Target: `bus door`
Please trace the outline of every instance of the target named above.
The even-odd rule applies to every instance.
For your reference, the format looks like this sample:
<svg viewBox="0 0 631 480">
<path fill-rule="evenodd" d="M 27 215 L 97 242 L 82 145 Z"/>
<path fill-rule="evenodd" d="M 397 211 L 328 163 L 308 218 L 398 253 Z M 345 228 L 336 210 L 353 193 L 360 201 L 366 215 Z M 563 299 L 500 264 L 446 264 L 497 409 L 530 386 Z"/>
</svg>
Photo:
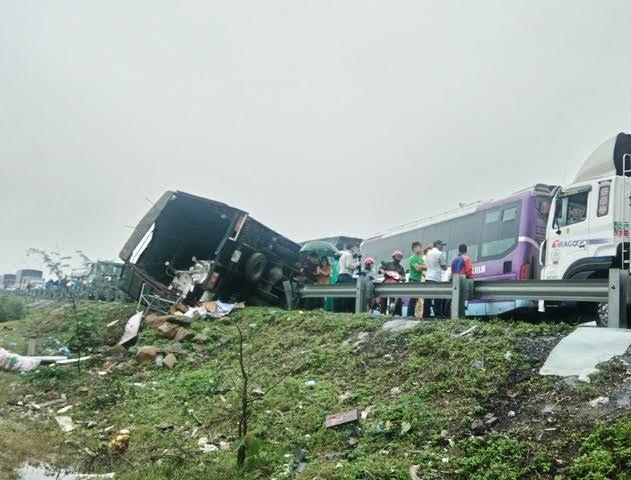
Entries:
<svg viewBox="0 0 631 480">
<path fill-rule="evenodd" d="M 591 186 L 584 186 L 560 192 L 554 202 L 549 231 L 546 258 L 545 275 L 546 279 L 561 279 L 570 266 L 577 261 L 590 256 L 590 217 L 588 213 L 591 209 Z"/>
</svg>

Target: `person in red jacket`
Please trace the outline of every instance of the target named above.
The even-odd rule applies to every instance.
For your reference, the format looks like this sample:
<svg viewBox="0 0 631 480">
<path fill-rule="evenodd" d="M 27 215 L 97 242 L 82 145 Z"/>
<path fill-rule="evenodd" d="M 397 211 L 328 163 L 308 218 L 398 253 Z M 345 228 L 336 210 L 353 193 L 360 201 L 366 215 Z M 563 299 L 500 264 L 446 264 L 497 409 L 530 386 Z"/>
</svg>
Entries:
<svg viewBox="0 0 631 480">
<path fill-rule="evenodd" d="M 474 275 L 473 272 L 473 264 L 471 258 L 467 254 L 467 244 L 460 244 L 458 248 L 459 254 L 453 261 L 451 266 L 452 274 L 458 274 L 465 275 L 467 279 L 472 279 Z"/>
</svg>

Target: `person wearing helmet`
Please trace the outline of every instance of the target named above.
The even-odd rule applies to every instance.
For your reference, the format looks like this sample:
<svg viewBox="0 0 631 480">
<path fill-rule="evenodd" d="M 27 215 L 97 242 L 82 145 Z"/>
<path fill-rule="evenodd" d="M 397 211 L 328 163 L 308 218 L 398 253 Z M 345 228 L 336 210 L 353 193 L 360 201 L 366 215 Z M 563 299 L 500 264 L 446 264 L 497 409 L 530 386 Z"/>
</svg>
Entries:
<svg viewBox="0 0 631 480">
<path fill-rule="evenodd" d="M 427 268 L 422 253 L 422 246 L 420 242 L 414 241 L 411 246 L 413 254 L 410 257 L 408 262 L 409 266 L 409 283 L 422 283 L 424 274 Z M 421 303 L 418 313 L 420 313 L 420 318 L 422 318 L 423 304 L 423 299 L 414 297 L 410 299 L 408 306 L 408 316 L 417 316 L 417 303 Z"/>
<path fill-rule="evenodd" d="M 373 281 L 376 275 L 376 271 L 374 269 L 375 260 L 371 257 L 367 257 L 363 262 L 364 270 L 363 272 L 365 277 Z"/>
<path fill-rule="evenodd" d="M 399 250 L 395 250 L 392 255 L 392 262 L 383 263 L 380 272 L 387 274 L 386 272 L 396 272 L 400 277 L 399 281 L 404 283 L 405 279 L 406 273 L 401 261 L 403 257 L 403 253 Z M 402 299 L 396 298 L 393 315 L 398 316 L 402 316 Z M 382 306 L 382 313 L 387 313 L 384 307 L 387 302 L 382 298 L 381 304 Z"/>
</svg>

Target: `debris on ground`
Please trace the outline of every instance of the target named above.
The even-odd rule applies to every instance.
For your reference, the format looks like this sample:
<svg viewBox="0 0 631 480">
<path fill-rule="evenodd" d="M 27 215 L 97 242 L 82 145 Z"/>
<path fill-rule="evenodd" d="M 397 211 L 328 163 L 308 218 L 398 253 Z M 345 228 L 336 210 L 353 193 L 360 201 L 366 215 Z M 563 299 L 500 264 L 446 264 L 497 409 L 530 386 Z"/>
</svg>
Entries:
<svg viewBox="0 0 631 480">
<path fill-rule="evenodd" d="M 70 432 L 76 429 L 77 425 L 75 424 L 70 416 L 57 416 L 56 415 L 55 420 L 63 432 L 66 433 Z"/>
<path fill-rule="evenodd" d="M 359 415 L 358 410 L 354 409 L 352 410 L 332 415 L 326 417 L 325 422 L 325 427 L 330 428 L 345 424 L 354 422 L 359 420 Z"/>
<path fill-rule="evenodd" d="M 577 375 L 580 381 L 589 382 L 589 375 L 598 371 L 595 366 L 616 356 L 624 354 L 631 344 L 631 330 L 625 330 L 609 328 L 599 328 L 579 327 L 560 341 L 551 352 L 539 372 L 542 375 L 552 375 L 564 377 Z"/>
<path fill-rule="evenodd" d="M 130 433 L 128 429 L 123 429 L 118 432 L 109 442 L 107 447 L 109 455 L 119 455 L 123 453 L 127 450 L 129 442 L 130 437 Z"/>
<path fill-rule="evenodd" d="M 385 322 L 382 326 L 382 330 L 388 332 L 392 333 L 404 331 L 414 329 L 423 322 L 417 320 L 397 319 Z"/>
<path fill-rule="evenodd" d="M 127 322 L 125 326 L 124 332 L 121 338 L 118 343 L 120 345 L 124 345 L 130 342 L 135 339 L 138 335 L 139 328 L 143 318 L 143 312 L 138 312 L 130 317 Z"/>
<path fill-rule="evenodd" d="M 40 365 L 41 361 L 38 357 L 27 357 L 15 354 L 0 347 L 0 370 L 16 372 L 24 372 L 32 370 L 36 368 Z"/>
<path fill-rule="evenodd" d="M 158 349 L 154 346 L 147 345 L 149 346 L 143 346 L 138 349 L 136 356 L 139 360 L 148 361 L 153 361 L 158 354 Z"/>
<path fill-rule="evenodd" d="M 607 397 L 601 396 L 594 399 L 589 402 L 590 407 L 594 408 L 598 406 L 604 406 L 609 404 L 609 398 Z"/>
<path fill-rule="evenodd" d="M 164 366 L 170 369 L 171 369 L 175 366 L 177 358 L 171 353 L 164 357 L 163 362 L 162 362 Z"/>
<path fill-rule="evenodd" d="M 474 332 L 478 327 L 478 325 L 473 325 L 473 326 L 460 333 L 455 336 L 459 337 L 463 337 L 468 335 Z"/>
</svg>

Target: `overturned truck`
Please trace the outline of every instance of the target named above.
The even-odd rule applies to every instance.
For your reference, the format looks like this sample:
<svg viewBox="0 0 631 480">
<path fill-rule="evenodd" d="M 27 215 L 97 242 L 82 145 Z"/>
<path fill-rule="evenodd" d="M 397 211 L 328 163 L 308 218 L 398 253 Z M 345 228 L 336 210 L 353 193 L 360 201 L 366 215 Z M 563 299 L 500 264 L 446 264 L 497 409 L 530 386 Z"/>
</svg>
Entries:
<svg viewBox="0 0 631 480">
<path fill-rule="evenodd" d="M 120 252 L 120 257 L 125 263 L 120 288 L 133 298 L 139 298 L 142 291 L 150 290 L 155 294 L 174 302 L 194 303 L 200 300 L 245 301 L 251 304 L 283 305 L 284 301 L 283 281 L 292 277 L 298 271 L 300 246 L 257 221 L 246 212 L 222 203 L 179 191 L 166 191 L 141 220 Z"/>
</svg>

